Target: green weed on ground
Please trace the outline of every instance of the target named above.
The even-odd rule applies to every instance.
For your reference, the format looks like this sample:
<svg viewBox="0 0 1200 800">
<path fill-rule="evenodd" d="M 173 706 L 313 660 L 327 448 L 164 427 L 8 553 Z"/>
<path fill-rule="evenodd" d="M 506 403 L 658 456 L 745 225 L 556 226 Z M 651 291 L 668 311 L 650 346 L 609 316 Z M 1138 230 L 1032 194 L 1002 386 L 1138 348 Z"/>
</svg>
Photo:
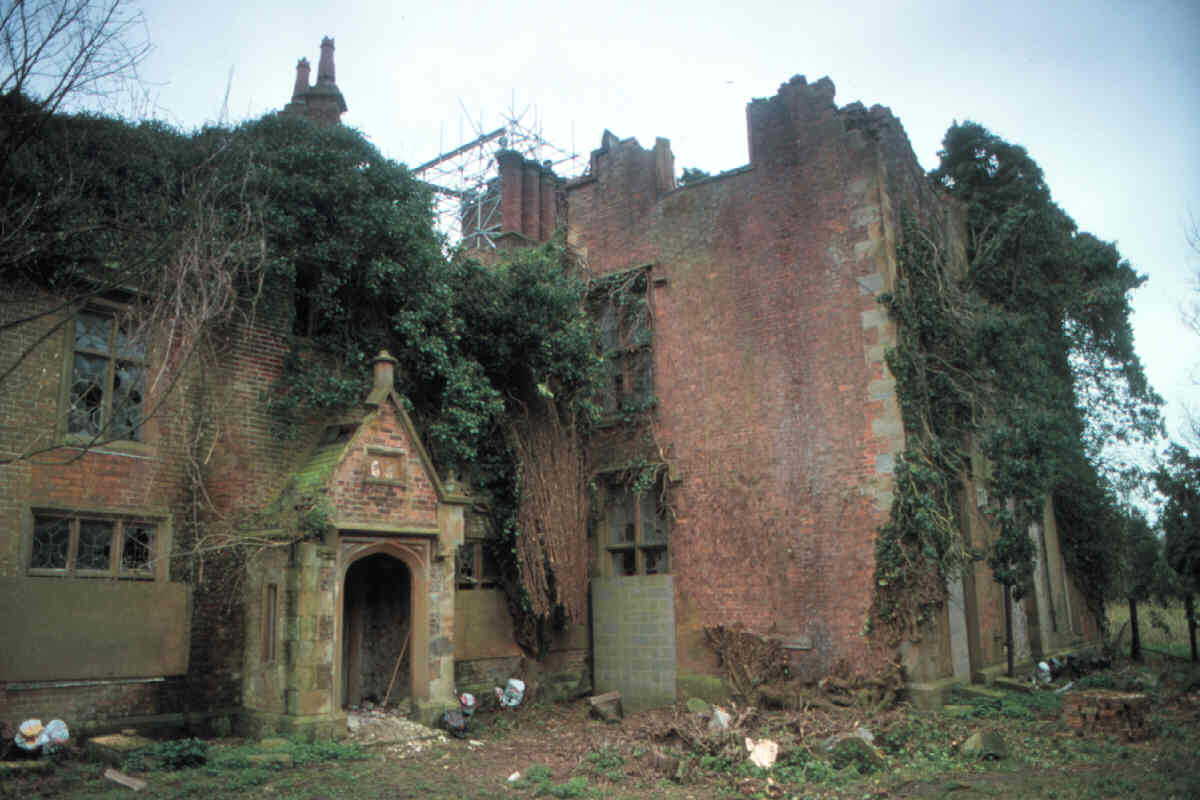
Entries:
<svg viewBox="0 0 1200 800">
<path fill-rule="evenodd" d="M 518 790 L 532 790 L 533 796 L 547 796 L 557 798 L 574 798 L 595 796 L 595 791 L 590 787 L 587 776 L 576 776 L 563 783 L 554 783 L 552 779 L 552 771 L 546 766 L 539 764 L 534 764 L 527 768 L 522 777 L 516 781 L 512 782 L 511 787 Z"/>
</svg>

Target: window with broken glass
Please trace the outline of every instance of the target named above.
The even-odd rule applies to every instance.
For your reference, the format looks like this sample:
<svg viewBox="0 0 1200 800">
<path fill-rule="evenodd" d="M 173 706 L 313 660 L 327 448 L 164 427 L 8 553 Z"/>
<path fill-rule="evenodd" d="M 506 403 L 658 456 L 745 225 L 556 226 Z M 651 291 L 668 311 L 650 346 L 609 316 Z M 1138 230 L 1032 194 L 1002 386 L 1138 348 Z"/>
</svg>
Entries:
<svg viewBox="0 0 1200 800">
<path fill-rule="evenodd" d="M 141 441 L 143 437 L 145 379 L 146 369 L 145 345 L 133 332 L 126 316 L 116 310 L 104 308 L 87 308 L 74 319 L 70 372 L 66 403 L 66 432 L 70 438 Z"/>
<path fill-rule="evenodd" d="M 29 564 L 29 574 L 41 575 L 154 579 L 156 527 L 153 523 L 135 520 L 35 514 Z"/>
<path fill-rule="evenodd" d="M 600 279 L 591 297 L 590 308 L 600 335 L 601 349 L 607 371 L 605 386 L 599 398 L 602 413 L 609 417 L 638 412 L 651 406 L 654 401 L 652 336 L 647 295 L 648 271 L 643 268 L 634 271 Z"/>
<path fill-rule="evenodd" d="M 660 482 L 646 492 L 636 493 L 629 488 L 613 484 L 608 487 L 604 525 L 605 551 L 608 561 L 608 574 L 622 576 L 664 574 L 669 572 L 669 525 Z"/>
<path fill-rule="evenodd" d="M 467 539 L 458 549 L 456 555 L 456 584 L 458 589 L 495 588 L 499 579 L 499 568 L 489 543 L 481 539 Z"/>
</svg>

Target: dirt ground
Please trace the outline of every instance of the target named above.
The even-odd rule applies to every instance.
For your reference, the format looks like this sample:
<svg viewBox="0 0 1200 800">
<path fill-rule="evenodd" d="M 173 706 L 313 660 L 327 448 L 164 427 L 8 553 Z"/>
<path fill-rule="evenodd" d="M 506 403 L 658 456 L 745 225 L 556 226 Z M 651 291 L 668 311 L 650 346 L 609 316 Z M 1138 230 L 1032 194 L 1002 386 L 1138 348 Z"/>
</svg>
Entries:
<svg viewBox="0 0 1200 800">
<path fill-rule="evenodd" d="M 321 747 L 285 742 L 271 755 L 256 752 L 266 744 L 226 740 L 209 743 L 207 765 L 175 770 L 156 768 L 147 759 L 140 769 L 125 768 L 149 785 L 139 796 L 177 798 L 271 797 L 292 800 L 332 800 L 336 798 L 436 798 L 553 797 L 706 799 L 711 798 L 1019 798 L 1200 798 L 1200 673 L 1186 666 L 1175 669 L 1127 668 L 1091 679 L 1100 690 L 1143 690 L 1151 699 L 1147 739 L 1131 742 L 1116 734 L 1089 730 L 1080 736 L 1063 722 L 1061 686 L 1038 692 L 956 697 L 940 712 L 920 712 L 904 704 L 876 714 L 849 707 L 767 712 L 728 705 L 732 730 L 710 734 L 708 717 L 681 704 L 608 722 L 591 717 L 588 702 L 479 711 L 462 740 L 384 713 L 360 714 L 351 742 Z M 103 778 L 104 766 L 75 751 L 43 773 L 0 773 L 0 796 L 118 798 L 134 793 Z M 879 763 L 853 755 L 848 761 L 828 752 L 827 742 L 855 731 L 869 731 Z M 747 759 L 744 738 L 770 739 L 779 745 L 779 759 L 769 771 L 753 766 Z M 968 738 L 981 731 L 999 734 L 1007 750 L 996 758 L 968 753 Z"/>
</svg>

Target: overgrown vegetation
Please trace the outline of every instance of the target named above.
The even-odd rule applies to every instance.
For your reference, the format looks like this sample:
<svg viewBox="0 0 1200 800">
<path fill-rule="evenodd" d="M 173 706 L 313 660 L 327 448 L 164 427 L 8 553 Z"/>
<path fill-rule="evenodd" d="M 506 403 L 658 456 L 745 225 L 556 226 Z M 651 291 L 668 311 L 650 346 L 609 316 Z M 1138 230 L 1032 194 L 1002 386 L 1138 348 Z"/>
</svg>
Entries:
<svg viewBox="0 0 1200 800">
<path fill-rule="evenodd" d="M 357 405 L 365 395 L 371 357 L 385 348 L 399 360 L 397 383 L 442 475 L 454 469 L 491 502 L 505 577 L 527 649 L 539 651 L 545 627 L 557 614 L 580 621 L 585 614 L 587 496 L 581 440 L 596 417 L 604 363 L 587 307 L 588 280 L 560 237 L 489 267 L 464 256 L 447 259 L 432 224 L 430 190 L 352 129 L 273 114 L 231 130 L 215 128 L 184 135 L 158 123 L 131 124 L 92 116 L 56 116 L 4 166 L 11 195 L 34 197 L 68 177 L 74 187 L 43 206 L 23 234 L 29 252 L 0 262 L 6 283 L 47 288 L 70 310 L 119 288 L 136 307 L 129 318 L 143 321 L 140 330 L 171 333 L 160 382 L 150 395 L 165 399 L 187 362 L 199 356 L 217 366 L 224 336 L 240 324 L 265 322 L 298 335 L 279 384 L 268 396 L 280 437 L 295 437 L 309 420 Z M 193 494 L 203 504 L 203 461 L 215 431 L 211 413 L 193 430 Z M 219 547 L 199 530 L 205 515 L 201 507 L 179 540 Z M 37 316 L 6 319 L 6 327 L 35 321 Z M 32 444 L 16 458 L 38 451 Z"/>
<path fill-rule="evenodd" d="M 895 633 L 913 632 L 944 599 L 945 584 L 973 559 L 987 559 L 995 578 L 1018 600 L 1028 588 L 1035 551 L 1029 525 L 1041 522 L 1045 502 L 1052 497 L 1065 560 L 1098 614 L 1118 575 L 1123 517 L 1111 485 L 1117 468 L 1103 448 L 1107 442 L 1154 438 L 1159 433 L 1158 398 L 1147 384 L 1133 346 L 1128 293 L 1143 282 L 1113 245 L 1081 231 L 1053 201 L 1040 169 L 1022 147 L 1007 143 L 973 122 L 953 125 L 944 137 L 940 164 L 930 177 L 967 208 L 966 264 L 951 264 L 951 247 L 939 231 L 925 229 L 917 219 L 907 220 L 899 248 L 896 289 L 880 298 L 898 324 L 900 341 L 886 356 L 896 380 L 908 444 L 895 470 L 896 502 L 877 542 L 875 616 Z M 983 512 L 996 533 L 990 544 L 964 542 L 959 498 L 969 483 L 974 483 Z"/>
<path fill-rule="evenodd" d="M 952 693 L 941 711 L 919 711 L 903 704 L 885 711 L 814 706 L 783 712 L 732 704 L 728 730 L 710 730 L 711 708 L 700 702 L 627 715 L 618 726 L 590 718 L 586 701 L 570 705 L 537 704 L 513 710 L 479 711 L 470 741 L 447 740 L 409 749 L 404 744 L 365 748 L 346 742 L 187 740 L 156 743 L 132 756 L 124 768 L 146 781 L 155 797 L 241 797 L 249 793 L 292 800 L 373 796 L 485 798 L 508 794 L 514 797 L 697 798 L 749 797 L 980 796 L 1099 798 L 1118 793 L 1148 797 L 1191 797 L 1200 787 L 1193 765 L 1199 733 L 1193 713 L 1200 688 L 1200 672 L 1190 665 L 1165 660 L 1148 667 L 1127 666 L 1092 673 L 1061 693 L 1068 677 L 1028 693 L 979 688 Z M 1062 718 L 1064 699 L 1085 688 L 1146 693 L 1150 701 L 1146 742 L 1130 742 L 1090 729 L 1077 735 Z M 127 790 L 105 780 L 97 767 L 68 748 L 49 773 L 6 775 L 0 782 L 0 795 L 19 797 L 114 797 Z M 748 759 L 746 737 L 778 743 L 778 760 L 765 770 Z M 966 745 L 978 733 L 991 742 L 978 753 Z M 199 749 L 205 763 L 178 763 Z"/>
<path fill-rule="evenodd" d="M 1166 460 L 1155 475 L 1156 484 L 1166 500 L 1160 521 L 1165 535 L 1165 558 L 1174 574 L 1175 579 L 1172 594 L 1183 599 L 1192 662 L 1200 660 L 1197 639 L 1198 622 L 1194 596 L 1200 589 L 1200 459 L 1181 446 L 1171 445 Z"/>
<path fill-rule="evenodd" d="M 463 254 L 447 260 L 431 224 L 429 191 L 402 166 L 386 160 L 361 134 L 341 126 L 317 126 L 302 120 L 268 116 L 231 134 L 260 166 L 255 185 L 269 201 L 264 225 L 268 254 L 266 282 L 269 296 L 282 298 L 299 340 L 271 403 L 283 430 L 293 430 L 304 419 L 356 405 L 364 395 L 369 358 L 384 348 L 398 358 L 397 383 L 441 473 L 454 469 L 477 491 L 489 499 L 499 544 L 495 547 L 522 646 L 540 653 L 548 625 L 560 616 L 577 621 L 586 615 L 586 467 L 581 440 L 597 414 L 595 399 L 603 368 L 587 307 L 588 281 L 561 237 L 487 267 Z"/>
</svg>

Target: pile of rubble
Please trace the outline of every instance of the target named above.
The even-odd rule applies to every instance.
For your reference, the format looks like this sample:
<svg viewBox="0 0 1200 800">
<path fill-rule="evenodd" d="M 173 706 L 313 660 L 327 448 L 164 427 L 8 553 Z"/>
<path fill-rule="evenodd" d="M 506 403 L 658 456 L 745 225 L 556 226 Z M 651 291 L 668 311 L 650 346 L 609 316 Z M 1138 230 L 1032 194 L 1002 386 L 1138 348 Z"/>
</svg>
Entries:
<svg viewBox="0 0 1200 800">
<path fill-rule="evenodd" d="M 1149 736 L 1146 721 L 1151 702 L 1145 693 L 1127 693 L 1102 690 L 1087 690 L 1064 695 L 1063 720 L 1079 737 L 1089 732 L 1122 736 L 1127 741 L 1139 741 Z"/>
<path fill-rule="evenodd" d="M 347 728 L 350 740 L 361 745 L 389 745 L 388 752 L 400 756 L 411 756 L 448 741 L 444 733 L 412 721 L 396 706 L 383 707 L 369 702 L 359 706 L 352 706 L 347 712 Z"/>
</svg>

